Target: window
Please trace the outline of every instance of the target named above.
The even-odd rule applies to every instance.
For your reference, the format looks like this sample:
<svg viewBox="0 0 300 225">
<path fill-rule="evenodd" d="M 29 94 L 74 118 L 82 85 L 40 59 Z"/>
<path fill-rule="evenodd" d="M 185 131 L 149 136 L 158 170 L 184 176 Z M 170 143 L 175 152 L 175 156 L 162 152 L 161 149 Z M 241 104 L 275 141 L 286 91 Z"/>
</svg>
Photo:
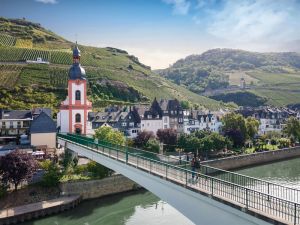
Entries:
<svg viewBox="0 0 300 225">
<path fill-rule="evenodd" d="M 75 100 L 81 100 L 81 92 L 78 90 L 76 90 L 75 95 Z"/>
<path fill-rule="evenodd" d="M 14 122 L 10 121 L 10 128 L 13 128 L 13 123 Z"/>
<path fill-rule="evenodd" d="M 2 122 L 2 128 L 6 128 L 6 123 L 4 122 Z"/>
<path fill-rule="evenodd" d="M 126 122 L 122 122 L 122 126 L 124 127 L 128 124 Z"/>
<path fill-rule="evenodd" d="M 17 128 L 21 128 L 21 122 L 19 120 L 17 123 Z"/>
<path fill-rule="evenodd" d="M 129 126 L 133 127 L 134 126 L 134 122 L 131 122 L 130 121 Z"/>
<path fill-rule="evenodd" d="M 80 123 L 81 121 L 81 115 L 80 114 L 76 114 L 75 117 L 75 121 L 76 123 Z"/>
</svg>

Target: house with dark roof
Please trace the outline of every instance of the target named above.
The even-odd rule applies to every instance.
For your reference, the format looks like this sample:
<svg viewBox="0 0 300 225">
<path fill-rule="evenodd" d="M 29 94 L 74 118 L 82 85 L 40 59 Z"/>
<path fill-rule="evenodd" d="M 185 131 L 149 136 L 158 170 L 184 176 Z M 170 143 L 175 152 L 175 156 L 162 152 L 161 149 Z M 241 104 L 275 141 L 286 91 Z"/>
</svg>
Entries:
<svg viewBox="0 0 300 225">
<path fill-rule="evenodd" d="M 137 111 L 135 107 L 127 106 L 123 107 L 119 107 L 111 106 L 113 107 L 106 108 L 104 112 L 101 112 L 91 113 L 90 112 L 88 120 L 92 125 L 92 130 L 91 134 L 93 134 L 95 129 L 96 129 L 103 126 L 109 126 L 116 130 L 123 132 L 125 136 L 129 138 L 133 138 L 136 137 L 140 130 L 140 126 L 141 120 Z"/>
<path fill-rule="evenodd" d="M 42 111 L 32 122 L 30 128 L 30 141 L 32 146 L 41 146 L 41 145 L 45 146 L 46 144 L 47 148 L 55 148 L 56 146 L 56 134 L 57 130 L 56 125 L 52 118 L 47 115 L 47 113 Z"/>
<path fill-rule="evenodd" d="M 237 112 L 243 115 L 245 118 L 250 116 L 256 118 L 260 123 L 258 131 L 258 134 L 261 135 L 265 134 L 269 132 L 281 132 L 284 127 L 286 126 L 286 121 L 287 121 L 289 117 L 293 116 L 298 118 L 298 112 L 292 109 L 291 109 L 284 107 L 280 107 L 278 108 L 276 107 L 265 106 L 263 107 L 254 108 L 250 107 L 241 107 Z"/>
<path fill-rule="evenodd" d="M 155 135 L 158 129 L 165 129 L 169 128 L 177 130 L 178 133 L 183 132 L 183 125 L 184 111 L 181 106 L 180 102 L 176 99 L 168 99 L 170 100 L 163 99 L 159 100 L 159 101 L 155 98 L 152 103 L 150 109 L 145 111 L 143 116 L 141 120 L 141 130 L 143 130 L 152 131 Z"/>
<path fill-rule="evenodd" d="M 18 144 L 18 137 L 22 135 L 23 134 L 28 134 L 30 125 L 33 118 L 32 112 L 29 110 L 1 110 L 0 108 L 0 144 L 4 144 L 11 143 Z"/>
</svg>

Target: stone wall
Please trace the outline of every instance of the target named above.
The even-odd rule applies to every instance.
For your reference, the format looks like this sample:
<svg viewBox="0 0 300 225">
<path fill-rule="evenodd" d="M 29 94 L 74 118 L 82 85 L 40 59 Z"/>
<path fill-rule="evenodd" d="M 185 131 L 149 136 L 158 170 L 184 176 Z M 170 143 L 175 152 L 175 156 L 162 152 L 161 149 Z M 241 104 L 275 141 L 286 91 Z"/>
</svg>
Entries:
<svg viewBox="0 0 300 225">
<path fill-rule="evenodd" d="M 229 157 L 221 159 L 213 160 L 202 162 L 202 164 L 226 170 L 231 170 L 249 166 L 257 165 L 287 159 L 291 158 L 298 157 L 300 156 L 300 147 L 296 147 L 294 148 L 282 149 L 278 150 L 262 152 L 244 155 Z"/>
<path fill-rule="evenodd" d="M 83 200 L 84 199 L 91 199 L 113 194 L 120 193 L 137 189 L 139 187 L 136 183 L 125 177 L 121 175 L 114 175 L 114 176 L 106 178 L 100 180 L 80 181 L 72 182 L 68 182 L 60 184 L 60 188 L 62 193 L 62 195 L 81 195 Z"/>
</svg>

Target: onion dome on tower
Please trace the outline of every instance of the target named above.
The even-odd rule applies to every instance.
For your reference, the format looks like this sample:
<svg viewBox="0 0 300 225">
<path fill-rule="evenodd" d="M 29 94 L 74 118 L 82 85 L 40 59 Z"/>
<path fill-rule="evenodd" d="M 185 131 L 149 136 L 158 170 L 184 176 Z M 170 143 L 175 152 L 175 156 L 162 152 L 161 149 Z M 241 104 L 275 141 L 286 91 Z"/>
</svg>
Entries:
<svg viewBox="0 0 300 225">
<path fill-rule="evenodd" d="M 77 42 L 73 50 L 73 64 L 69 70 L 69 74 L 68 72 L 69 78 L 71 80 L 75 80 L 79 79 L 82 80 L 86 80 L 86 74 L 84 68 L 81 67 L 80 62 L 80 55 L 81 57 L 80 51 L 78 47 Z"/>
</svg>

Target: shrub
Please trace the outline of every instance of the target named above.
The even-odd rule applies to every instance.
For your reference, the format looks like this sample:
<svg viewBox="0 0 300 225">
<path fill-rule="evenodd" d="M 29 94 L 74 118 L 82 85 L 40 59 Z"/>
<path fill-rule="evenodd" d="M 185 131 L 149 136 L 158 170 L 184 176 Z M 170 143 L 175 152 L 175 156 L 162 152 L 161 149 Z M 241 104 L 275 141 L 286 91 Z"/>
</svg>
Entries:
<svg viewBox="0 0 300 225">
<path fill-rule="evenodd" d="M 290 146 L 290 144 L 291 144 L 289 139 L 285 138 L 281 138 L 278 140 L 279 146 L 279 148 L 285 148 Z"/>
<path fill-rule="evenodd" d="M 108 176 L 111 175 L 111 170 L 99 164 L 94 161 L 92 161 L 87 164 L 87 171 L 91 173 L 92 173 L 93 176 L 99 178 L 103 178 Z"/>
<path fill-rule="evenodd" d="M 0 183 L 0 199 L 6 195 L 8 187 L 6 184 L 2 183 L 1 185 Z"/>
<path fill-rule="evenodd" d="M 41 184 L 42 184 L 42 186 L 48 187 L 57 186 L 59 182 L 62 175 L 61 173 L 58 165 L 50 161 L 51 160 L 47 160 L 45 161 L 40 163 L 41 168 L 45 170 L 45 172 L 43 176 Z"/>
</svg>

